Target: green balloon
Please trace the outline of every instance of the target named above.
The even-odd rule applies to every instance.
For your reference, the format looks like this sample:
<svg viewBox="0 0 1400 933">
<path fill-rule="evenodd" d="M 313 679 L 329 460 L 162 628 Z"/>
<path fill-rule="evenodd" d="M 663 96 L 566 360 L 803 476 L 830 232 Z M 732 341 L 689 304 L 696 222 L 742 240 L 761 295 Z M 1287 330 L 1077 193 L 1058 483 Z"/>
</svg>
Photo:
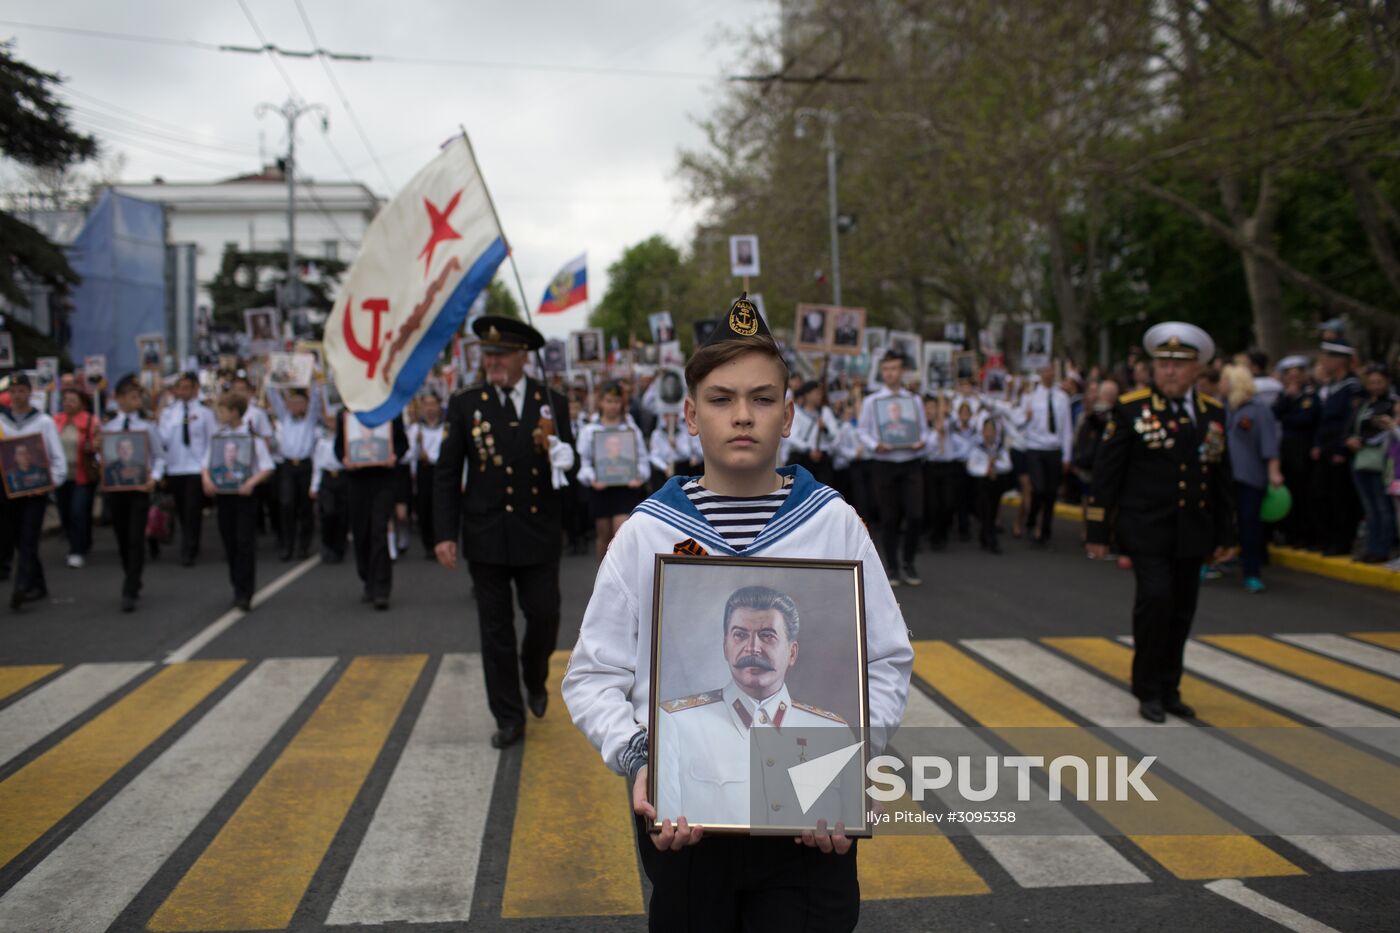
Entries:
<svg viewBox="0 0 1400 933">
<path fill-rule="evenodd" d="M 1289 514 L 1292 504 L 1292 495 L 1286 486 L 1271 487 L 1266 492 L 1263 498 L 1260 511 L 1260 519 L 1266 523 L 1273 523 L 1281 520 Z"/>
</svg>

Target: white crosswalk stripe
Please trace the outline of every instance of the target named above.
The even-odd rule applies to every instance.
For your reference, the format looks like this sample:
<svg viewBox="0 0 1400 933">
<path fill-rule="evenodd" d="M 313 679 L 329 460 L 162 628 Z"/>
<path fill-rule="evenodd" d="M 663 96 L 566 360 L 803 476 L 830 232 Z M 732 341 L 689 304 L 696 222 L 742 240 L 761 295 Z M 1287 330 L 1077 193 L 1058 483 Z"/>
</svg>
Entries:
<svg viewBox="0 0 1400 933">
<path fill-rule="evenodd" d="M 488 744 L 493 722 L 488 715 L 468 713 L 486 693 L 479 655 L 451 654 L 445 656 L 408 742 L 327 919 L 331 925 L 407 922 L 467 922 L 499 753 Z"/>
<path fill-rule="evenodd" d="M 1395 678 L 1400 678 L 1400 653 L 1332 634 L 1306 634 L 1288 635 L 1278 635 L 1280 640 Z"/>
<path fill-rule="evenodd" d="M 971 639 L 962 644 L 1010 672 L 1019 679 L 1052 696 L 1093 725 L 1105 727 L 1123 743 L 1169 763 L 1173 770 L 1259 825 L 1284 837 L 1335 871 L 1355 871 L 1400 868 L 1400 835 L 1244 752 L 1206 730 L 1146 728 L 1141 720 L 1126 725 L 1118 715 L 1101 716 L 1092 708 L 1080 707 L 1073 697 L 1116 692 L 1131 706 L 1137 703 L 1126 690 L 1083 671 L 1038 645 L 1022 639 Z"/>
<path fill-rule="evenodd" d="M 185 734 L 0 899 L 0 928 L 61 933 L 105 931 L 243 772 L 331 667 L 332 659 L 276 659 L 264 661 Z"/>
<path fill-rule="evenodd" d="M 116 662 L 78 665 L 0 711 L 0 762 L 7 762 L 80 714 L 152 666 L 149 662 Z"/>
</svg>

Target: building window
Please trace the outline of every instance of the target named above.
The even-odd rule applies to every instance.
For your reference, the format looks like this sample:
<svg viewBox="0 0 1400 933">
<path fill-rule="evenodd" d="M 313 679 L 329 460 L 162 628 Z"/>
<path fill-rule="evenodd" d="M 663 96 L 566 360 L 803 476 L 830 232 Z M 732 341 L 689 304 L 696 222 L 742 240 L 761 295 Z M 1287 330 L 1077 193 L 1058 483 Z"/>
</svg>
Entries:
<svg viewBox="0 0 1400 933">
<path fill-rule="evenodd" d="M 333 239 L 323 240 L 323 258 L 329 260 L 338 260 L 338 253 L 339 241 Z"/>
</svg>

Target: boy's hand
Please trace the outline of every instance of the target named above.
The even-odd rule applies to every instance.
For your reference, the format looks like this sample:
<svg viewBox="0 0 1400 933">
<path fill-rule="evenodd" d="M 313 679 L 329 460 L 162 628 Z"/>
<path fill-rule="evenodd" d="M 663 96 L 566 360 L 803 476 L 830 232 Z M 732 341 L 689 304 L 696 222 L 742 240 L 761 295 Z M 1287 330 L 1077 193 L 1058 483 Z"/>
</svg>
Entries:
<svg viewBox="0 0 1400 933">
<path fill-rule="evenodd" d="M 455 541 L 448 540 L 437 543 L 434 550 L 437 561 L 440 565 L 449 570 L 454 570 L 457 563 L 457 545 Z"/>
<path fill-rule="evenodd" d="M 683 815 L 674 826 L 669 819 L 663 821 L 661 833 L 651 835 L 652 844 L 660 851 L 674 851 L 699 842 L 703 835 L 703 826 L 691 826 Z M 639 770 L 634 783 L 632 798 L 635 812 L 652 820 L 656 818 L 656 811 L 647 798 L 647 784 L 648 766 L 644 765 Z"/>
<path fill-rule="evenodd" d="M 205 495 L 212 498 L 217 495 L 217 489 L 210 480 L 206 479 L 202 481 L 203 491 Z"/>
<path fill-rule="evenodd" d="M 634 479 L 628 482 L 628 486 L 631 488 L 638 488 L 643 485 L 643 481 L 638 479 Z"/>
<path fill-rule="evenodd" d="M 596 481 L 591 484 L 594 490 L 600 491 L 606 488 L 602 483 Z"/>
<path fill-rule="evenodd" d="M 838 821 L 834 832 L 828 833 L 826 820 L 819 820 L 816 831 L 806 831 L 800 836 L 794 837 L 795 843 L 817 848 L 824 853 L 829 854 L 833 852 L 838 855 L 844 855 L 851 849 L 852 841 L 844 833 L 844 823 Z"/>
<path fill-rule="evenodd" d="M 874 450 L 878 453 L 888 453 L 892 448 L 883 442 L 878 442 Z"/>
<path fill-rule="evenodd" d="M 238 492 L 239 495 L 245 497 L 253 495 L 256 484 L 251 480 L 249 480 L 240 485 Z"/>
</svg>

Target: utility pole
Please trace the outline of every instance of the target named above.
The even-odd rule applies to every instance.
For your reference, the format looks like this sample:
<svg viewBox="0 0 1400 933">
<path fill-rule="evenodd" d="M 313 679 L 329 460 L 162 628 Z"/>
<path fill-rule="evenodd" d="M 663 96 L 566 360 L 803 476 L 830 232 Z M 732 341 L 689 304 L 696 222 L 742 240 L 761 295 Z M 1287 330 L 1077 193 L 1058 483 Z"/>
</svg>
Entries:
<svg viewBox="0 0 1400 933">
<path fill-rule="evenodd" d="M 795 133 L 799 139 L 805 136 L 806 121 L 812 118 L 821 119 L 824 125 L 822 145 L 826 152 L 830 244 L 833 304 L 839 307 L 842 303 L 839 240 L 839 221 L 837 187 L 837 153 L 833 129 L 838 119 L 837 112 L 825 109 L 803 107 L 795 111 Z"/>
<path fill-rule="evenodd" d="M 295 189 L 295 122 L 302 116 L 309 113 L 319 114 L 323 131 L 328 125 L 327 109 L 319 104 L 309 104 L 292 97 L 280 106 L 268 103 L 260 103 L 255 109 L 255 115 L 260 118 L 268 113 L 277 113 L 285 119 L 287 126 L 288 146 L 284 169 L 284 175 L 287 185 L 287 237 L 286 277 L 283 288 L 279 292 L 278 304 L 284 322 L 295 301 L 299 276 L 296 265 L 295 226 L 296 212 Z"/>
</svg>

